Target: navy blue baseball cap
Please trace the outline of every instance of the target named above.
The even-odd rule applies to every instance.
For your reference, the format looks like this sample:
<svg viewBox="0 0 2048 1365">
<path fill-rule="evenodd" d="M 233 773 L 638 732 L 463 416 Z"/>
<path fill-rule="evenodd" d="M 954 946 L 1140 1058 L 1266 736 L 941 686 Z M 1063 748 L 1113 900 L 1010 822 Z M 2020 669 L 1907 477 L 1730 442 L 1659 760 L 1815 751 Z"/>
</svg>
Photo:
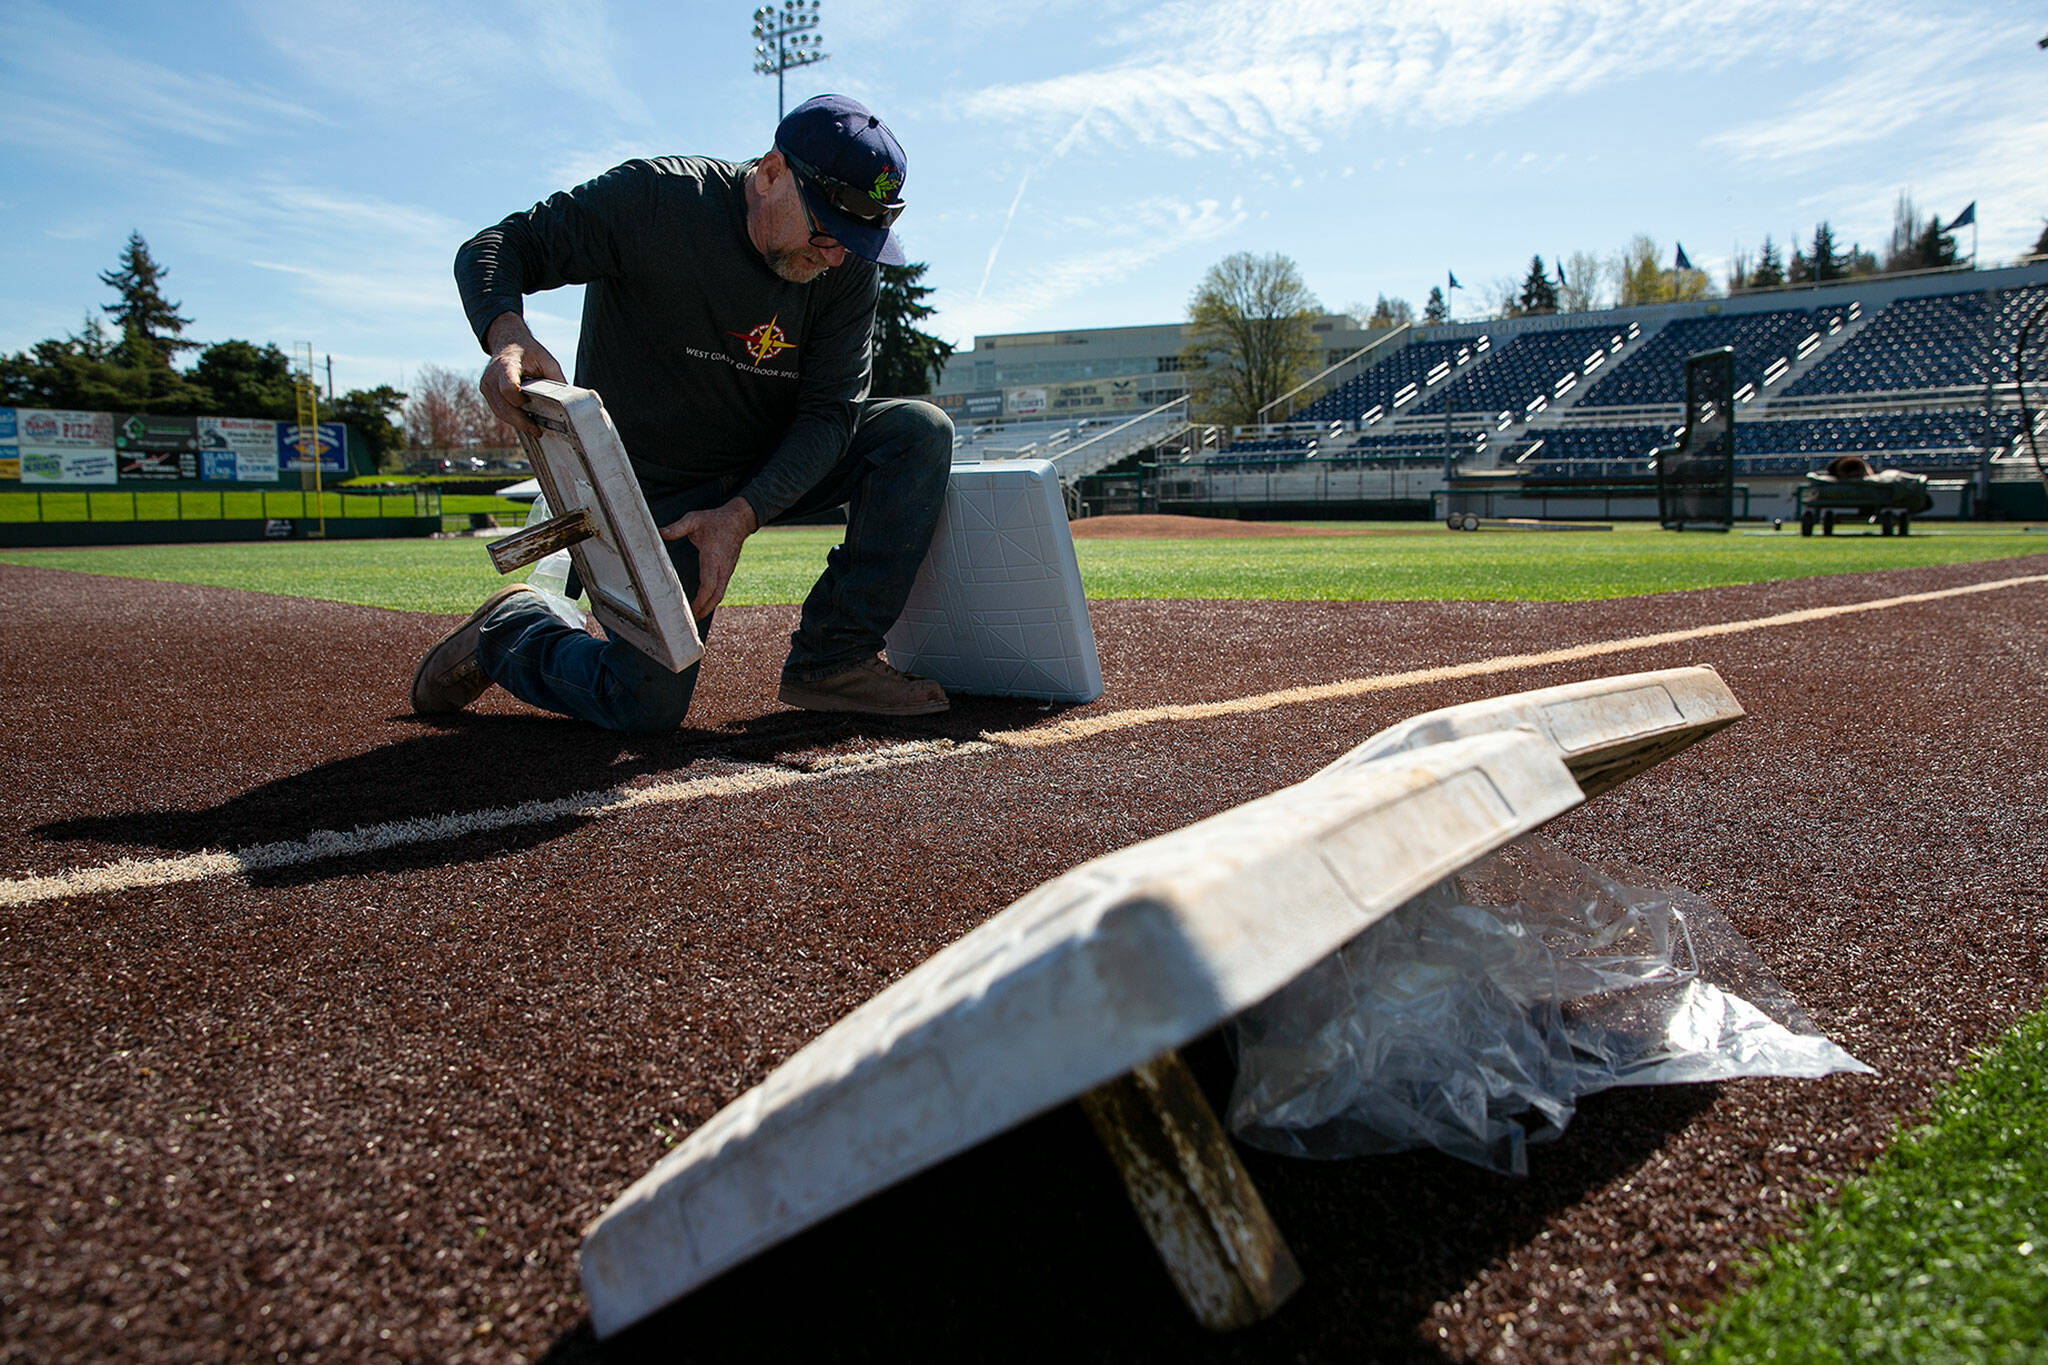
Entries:
<svg viewBox="0 0 2048 1365">
<path fill-rule="evenodd" d="M 908 167 L 904 151 L 890 130 L 862 104 L 847 96 L 827 94 L 803 102 L 779 123 L 774 143 L 795 174 L 802 199 L 823 230 L 856 255 L 880 264 L 905 265 L 903 247 L 890 228 L 905 206 L 900 196 Z"/>
</svg>

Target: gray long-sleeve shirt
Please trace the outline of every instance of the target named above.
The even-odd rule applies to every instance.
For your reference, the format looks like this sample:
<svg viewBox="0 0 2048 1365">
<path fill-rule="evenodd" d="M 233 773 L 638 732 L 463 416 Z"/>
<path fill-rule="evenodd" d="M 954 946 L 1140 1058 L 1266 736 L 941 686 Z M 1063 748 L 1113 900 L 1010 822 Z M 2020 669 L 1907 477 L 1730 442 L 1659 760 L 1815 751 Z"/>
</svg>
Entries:
<svg viewBox="0 0 2048 1365">
<path fill-rule="evenodd" d="M 772 272 L 745 232 L 745 181 L 749 167 L 701 157 L 632 160 L 585 184 L 558 194 L 475 235 L 457 254 L 455 272 L 468 318 L 481 343 L 496 316 L 523 311 L 521 296 L 573 283 L 587 284 L 574 381 L 601 394 L 644 490 L 653 496 L 719 478 L 749 502 L 763 525 L 787 509 L 822 478 L 845 451 L 869 387 L 878 272 L 857 256 L 805 285 L 789 283 Z"/>
</svg>

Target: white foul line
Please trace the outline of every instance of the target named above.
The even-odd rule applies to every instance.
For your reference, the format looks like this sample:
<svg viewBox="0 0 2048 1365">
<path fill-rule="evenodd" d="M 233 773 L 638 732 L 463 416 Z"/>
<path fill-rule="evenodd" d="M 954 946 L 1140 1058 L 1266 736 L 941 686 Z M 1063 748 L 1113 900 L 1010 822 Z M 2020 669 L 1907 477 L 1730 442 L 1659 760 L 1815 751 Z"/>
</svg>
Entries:
<svg viewBox="0 0 2048 1365">
<path fill-rule="evenodd" d="M 1461 679 L 1499 674 L 2048 582 L 2048 575 L 2030 575 L 1929 592 L 1817 608 L 1458 664 L 1293 688 L 1225 701 L 1134 709 L 1020 730 L 984 733 L 979 741 L 925 740 L 834 758 L 808 769 L 763 765 L 719 776 L 676 780 L 638 788 L 615 788 L 479 811 L 392 821 L 344 832 L 318 831 L 300 840 L 274 842 L 233 852 L 208 852 L 156 859 L 133 859 L 0 882 L 0 907 L 22 906 L 72 896 L 105 894 L 289 867 L 580 816 L 595 816 L 721 797 L 742 796 L 798 785 L 1007 749 L 1046 748 L 1157 723 L 1213 719 Z"/>
</svg>

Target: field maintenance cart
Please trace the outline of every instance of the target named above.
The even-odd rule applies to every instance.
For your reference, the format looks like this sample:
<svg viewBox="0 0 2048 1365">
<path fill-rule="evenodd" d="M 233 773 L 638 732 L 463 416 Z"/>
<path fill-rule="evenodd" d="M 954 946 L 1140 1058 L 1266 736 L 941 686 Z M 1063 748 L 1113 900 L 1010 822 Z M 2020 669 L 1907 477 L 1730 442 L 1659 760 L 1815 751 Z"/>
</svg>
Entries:
<svg viewBox="0 0 2048 1365">
<path fill-rule="evenodd" d="M 1809 472 L 1795 493 L 1802 536 L 1811 536 L 1817 523 L 1823 535 L 1833 535 L 1836 524 L 1858 521 L 1877 525 L 1882 536 L 1909 534 L 1911 516 L 1933 507 L 1928 477 L 1894 469 L 1872 474 L 1861 460 L 1837 460 L 1825 471 Z"/>
</svg>

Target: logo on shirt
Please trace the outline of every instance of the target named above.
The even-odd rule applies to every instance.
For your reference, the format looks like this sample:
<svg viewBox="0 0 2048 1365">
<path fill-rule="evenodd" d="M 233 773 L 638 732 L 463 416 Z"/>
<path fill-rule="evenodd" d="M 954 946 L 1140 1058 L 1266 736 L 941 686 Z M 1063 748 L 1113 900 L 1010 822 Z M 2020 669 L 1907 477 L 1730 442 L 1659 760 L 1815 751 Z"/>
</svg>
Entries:
<svg viewBox="0 0 2048 1365">
<path fill-rule="evenodd" d="M 768 322 L 755 327 L 746 333 L 727 333 L 742 340 L 748 353 L 758 365 L 774 358 L 783 351 L 797 349 L 779 326 L 779 314 Z"/>
</svg>

